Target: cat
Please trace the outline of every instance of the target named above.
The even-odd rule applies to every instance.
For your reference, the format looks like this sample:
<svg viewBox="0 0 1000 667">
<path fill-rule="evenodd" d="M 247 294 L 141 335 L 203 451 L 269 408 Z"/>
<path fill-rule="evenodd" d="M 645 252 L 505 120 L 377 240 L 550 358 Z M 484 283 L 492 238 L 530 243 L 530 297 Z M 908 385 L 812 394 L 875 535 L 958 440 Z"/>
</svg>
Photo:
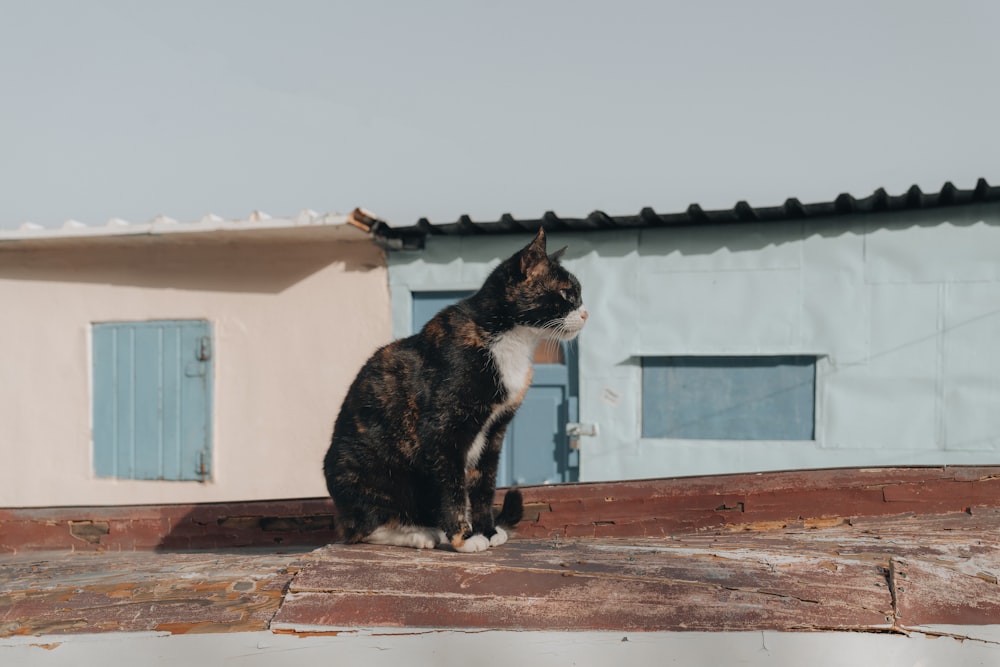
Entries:
<svg viewBox="0 0 1000 667">
<path fill-rule="evenodd" d="M 567 341 L 577 337 L 588 317 L 577 278 L 559 264 L 566 247 L 547 256 L 545 232 L 541 228 L 531 243 L 495 267 L 477 293 L 437 313 L 419 333 L 383 346 L 365 363 L 350 387 L 338 415 L 323 467 L 328 489 L 336 508 L 337 524 L 345 541 L 424 548 L 448 545 L 458 552 L 478 552 L 507 542 L 509 529 L 523 517 L 523 500 L 516 488 L 508 491 L 496 518 L 492 511 L 500 452 L 505 431 L 531 384 L 535 346 L 542 340 Z"/>
</svg>

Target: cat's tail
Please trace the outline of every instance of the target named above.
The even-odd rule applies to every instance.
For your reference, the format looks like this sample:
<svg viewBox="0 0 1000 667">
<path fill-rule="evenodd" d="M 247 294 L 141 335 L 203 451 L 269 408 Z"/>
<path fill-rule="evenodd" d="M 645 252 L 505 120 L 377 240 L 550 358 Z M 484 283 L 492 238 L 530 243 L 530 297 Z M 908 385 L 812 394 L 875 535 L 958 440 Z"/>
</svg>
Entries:
<svg viewBox="0 0 1000 667">
<path fill-rule="evenodd" d="M 495 524 L 511 528 L 522 520 L 524 511 L 522 494 L 518 489 L 514 488 L 508 490 L 505 494 L 501 509 L 495 519 Z"/>
</svg>

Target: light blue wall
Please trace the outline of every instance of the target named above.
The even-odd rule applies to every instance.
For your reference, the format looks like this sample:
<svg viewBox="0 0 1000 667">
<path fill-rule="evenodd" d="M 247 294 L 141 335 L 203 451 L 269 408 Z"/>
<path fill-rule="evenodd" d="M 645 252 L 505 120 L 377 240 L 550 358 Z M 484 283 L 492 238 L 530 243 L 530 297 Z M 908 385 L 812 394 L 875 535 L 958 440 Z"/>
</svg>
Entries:
<svg viewBox="0 0 1000 667">
<path fill-rule="evenodd" d="M 1000 450 L 1000 205 L 989 205 L 799 222 L 563 234 L 550 233 L 551 248 L 570 244 L 564 264 L 580 278 L 591 317 L 580 339 L 580 421 L 599 424 L 599 434 L 581 441 L 581 480 L 594 480 L 840 466 L 999 463 Z M 760 355 L 817 355 L 816 435 L 812 442 L 642 439 L 641 434 L 641 357 L 645 355 Z M 514 237 L 429 237 L 425 251 L 388 254 L 395 336 L 410 334 L 410 293 L 421 290 L 476 289 L 494 265 L 530 240 L 530 234 Z"/>
</svg>

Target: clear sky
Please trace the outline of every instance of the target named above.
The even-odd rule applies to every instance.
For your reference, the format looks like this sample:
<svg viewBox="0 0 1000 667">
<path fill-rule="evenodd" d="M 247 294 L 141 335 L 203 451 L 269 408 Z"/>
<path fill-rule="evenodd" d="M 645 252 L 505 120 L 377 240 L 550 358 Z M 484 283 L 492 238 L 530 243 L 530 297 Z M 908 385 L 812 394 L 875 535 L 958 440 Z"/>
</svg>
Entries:
<svg viewBox="0 0 1000 667">
<path fill-rule="evenodd" d="M 742 199 L 769 206 L 790 197 L 823 202 L 846 190 L 861 197 L 881 186 L 896 194 L 914 183 L 935 190 L 948 180 L 966 189 L 980 176 L 1000 185 L 1000 3 L 990 0 L 641 2 L 625 1 L 270 1 L 0 0 L 0 227 L 11 228 L 28 221 L 52 226 L 71 218 L 100 225 L 112 216 L 143 223 L 160 214 L 191 222 L 208 213 L 240 219 L 256 209 L 278 216 L 309 209 L 341 213 L 362 205 L 397 225 L 411 224 L 423 216 L 442 223 L 465 213 L 489 221 L 505 212 L 535 218 L 547 210 L 578 217 L 598 208 L 612 214 L 634 213 L 646 205 L 670 213 L 697 201 L 707 208 L 727 207 Z"/>
</svg>

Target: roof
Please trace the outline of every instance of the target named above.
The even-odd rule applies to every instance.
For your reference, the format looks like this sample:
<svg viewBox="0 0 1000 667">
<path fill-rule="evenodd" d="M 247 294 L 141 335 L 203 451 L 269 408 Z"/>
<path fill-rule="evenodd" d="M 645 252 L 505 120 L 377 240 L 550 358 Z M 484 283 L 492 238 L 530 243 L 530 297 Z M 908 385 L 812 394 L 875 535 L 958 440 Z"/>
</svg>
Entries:
<svg viewBox="0 0 1000 667">
<path fill-rule="evenodd" d="M 17 248 L 87 243 L 114 243 L 157 240 L 184 241 L 196 239 L 200 241 L 213 240 L 233 241 L 251 238 L 270 241 L 287 239 L 302 240 L 333 238 L 340 240 L 366 240 L 367 227 L 357 221 L 373 215 L 359 208 L 348 214 L 322 214 L 305 209 L 295 216 L 273 217 L 257 210 L 245 219 L 229 220 L 210 214 L 195 222 L 182 222 L 160 215 L 150 222 L 132 223 L 115 217 L 102 225 L 90 225 L 74 220 L 68 220 L 60 227 L 46 227 L 28 222 L 13 230 L 0 229 L 0 248 Z"/>
<path fill-rule="evenodd" d="M 534 232 L 543 226 L 549 231 L 584 232 L 644 228 L 665 228 L 821 219 L 830 217 L 929 209 L 1000 201 L 1000 186 L 990 186 L 985 179 L 979 179 L 973 189 L 960 189 L 948 181 L 936 192 L 925 193 L 915 184 L 904 193 L 891 196 L 883 187 L 860 199 L 845 192 L 830 201 L 803 204 L 797 198 L 789 198 L 781 205 L 756 208 L 743 199 L 728 209 L 705 210 L 695 202 L 682 212 L 660 213 L 647 206 L 636 214 L 612 215 L 597 210 L 584 217 L 562 217 L 549 210 L 539 218 L 516 218 L 506 213 L 495 221 L 475 221 L 465 214 L 455 222 L 433 223 L 423 217 L 413 225 L 394 227 L 370 217 L 367 222 L 378 243 L 389 249 L 422 249 L 427 236 L 461 236 L 494 235 Z"/>
<path fill-rule="evenodd" d="M 831 630 L 866 632 L 964 632 L 967 637 L 1000 620 L 1000 467 L 829 470 L 524 488 L 527 521 L 507 545 L 478 554 L 330 543 L 331 511 L 328 499 L 172 507 L 0 510 L 0 549 L 22 548 L 0 558 L 0 637 L 115 632 L 205 633 L 262 631 L 306 637 L 364 632 L 419 632 L 446 629 L 664 631 Z M 176 549 L 208 545 L 212 551 Z"/>
</svg>

